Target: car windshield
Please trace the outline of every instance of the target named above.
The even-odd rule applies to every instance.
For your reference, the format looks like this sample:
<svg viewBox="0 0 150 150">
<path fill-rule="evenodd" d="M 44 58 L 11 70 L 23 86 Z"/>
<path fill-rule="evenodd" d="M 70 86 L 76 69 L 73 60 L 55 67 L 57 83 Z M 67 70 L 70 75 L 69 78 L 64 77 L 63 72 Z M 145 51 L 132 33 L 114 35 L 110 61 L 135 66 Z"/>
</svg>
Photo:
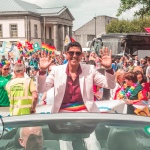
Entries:
<svg viewBox="0 0 150 150">
<path fill-rule="evenodd" d="M 0 141 L 0 150 L 16 150 L 16 149 L 37 150 L 47 149 L 54 150 L 67 150 L 65 149 L 74 150 L 85 150 L 91 147 L 95 150 L 99 149 L 100 150 L 146 150 L 150 149 L 150 127 L 149 123 L 145 122 L 133 121 L 122 121 L 110 120 L 102 119 L 104 120 L 94 119 L 91 122 L 91 119 L 67 119 L 65 120 L 51 120 L 44 122 L 26 122 L 14 123 L 7 125 L 4 124 L 4 130 L 2 137 Z"/>
</svg>

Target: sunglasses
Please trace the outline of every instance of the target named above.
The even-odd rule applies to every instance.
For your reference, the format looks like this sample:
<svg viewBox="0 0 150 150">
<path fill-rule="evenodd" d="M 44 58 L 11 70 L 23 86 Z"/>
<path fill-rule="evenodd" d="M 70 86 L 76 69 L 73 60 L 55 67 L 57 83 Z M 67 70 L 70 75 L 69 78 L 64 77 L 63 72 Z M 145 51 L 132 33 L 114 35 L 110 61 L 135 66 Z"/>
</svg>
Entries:
<svg viewBox="0 0 150 150">
<path fill-rule="evenodd" d="M 4 71 L 9 70 L 9 68 L 5 68 L 2 70 L 6 70 Z"/>
<path fill-rule="evenodd" d="M 71 56 L 73 56 L 75 54 L 77 56 L 79 56 L 83 53 L 81 52 L 68 51 L 67 53 Z"/>
</svg>

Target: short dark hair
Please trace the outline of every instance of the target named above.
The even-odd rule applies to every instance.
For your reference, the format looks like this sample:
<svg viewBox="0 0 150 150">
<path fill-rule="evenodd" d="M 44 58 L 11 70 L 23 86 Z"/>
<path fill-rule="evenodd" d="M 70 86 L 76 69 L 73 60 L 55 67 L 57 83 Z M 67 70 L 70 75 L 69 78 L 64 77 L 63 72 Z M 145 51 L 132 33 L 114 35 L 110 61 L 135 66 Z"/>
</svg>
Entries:
<svg viewBox="0 0 150 150">
<path fill-rule="evenodd" d="M 68 52 L 70 48 L 73 47 L 78 47 L 81 51 L 82 53 L 82 45 L 81 47 L 80 43 L 76 42 L 72 42 L 68 44 L 66 52 L 67 50 Z"/>
<path fill-rule="evenodd" d="M 129 72 L 125 73 L 125 79 L 129 80 L 133 80 L 131 81 L 135 83 L 137 82 L 137 76 L 135 72 Z"/>
</svg>

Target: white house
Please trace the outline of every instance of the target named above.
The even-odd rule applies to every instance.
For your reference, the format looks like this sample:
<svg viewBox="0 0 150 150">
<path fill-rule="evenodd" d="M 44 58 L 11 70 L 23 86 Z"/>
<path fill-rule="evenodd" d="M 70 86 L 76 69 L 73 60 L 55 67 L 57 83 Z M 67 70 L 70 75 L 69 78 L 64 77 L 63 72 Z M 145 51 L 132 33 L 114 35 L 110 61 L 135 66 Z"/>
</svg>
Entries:
<svg viewBox="0 0 150 150">
<path fill-rule="evenodd" d="M 72 30 L 73 22 L 74 18 L 67 7 L 66 6 L 62 7 L 52 8 L 42 8 L 34 4 L 29 3 L 19 0 L 0 0 L 0 48 L 1 46 L 3 41 L 9 41 L 15 44 L 18 40 L 19 41 L 23 43 L 27 40 L 29 41 L 38 42 L 41 44 L 41 42 L 46 42 L 45 43 L 54 45 L 57 49 L 58 50 L 63 50 L 64 48 L 64 44 L 65 36 L 68 35 L 72 36 Z"/>
</svg>

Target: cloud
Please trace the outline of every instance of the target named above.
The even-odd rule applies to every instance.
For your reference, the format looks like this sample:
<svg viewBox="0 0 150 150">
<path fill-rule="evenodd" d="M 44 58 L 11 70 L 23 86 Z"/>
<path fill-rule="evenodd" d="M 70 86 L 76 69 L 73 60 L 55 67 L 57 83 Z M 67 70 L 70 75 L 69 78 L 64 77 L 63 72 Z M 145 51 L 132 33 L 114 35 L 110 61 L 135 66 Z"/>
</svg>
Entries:
<svg viewBox="0 0 150 150">
<path fill-rule="evenodd" d="M 50 8 L 53 7 L 58 7 L 67 6 L 68 8 L 72 8 L 79 7 L 88 0 L 59 0 L 59 3 L 58 0 L 24 0 L 24 1 L 36 4 L 41 7 L 47 8 L 50 7 Z"/>
<path fill-rule="evenodd" d="M 129 19 L 129 20 L 134 18 L 134 14 L 138 9 L 139 11 L 139 6 L 137 6 L 133 8 L 129 10 L 126 10 L 128 11 L 122 13 L 122 15 L 118 18 L 121 19 Z M 130 14 L 130 15 L 129 16 L 129 14 Z"/>
<path fill-rule="evenodd" d="M 75 19 L 75 21 L 73 23 L 73 30 L 75 30 L 77 29 L 86 23 L 93 19 L 93 17 L 103 15 L 111 16 L 112 17 L 116 17 L 117 12 L 117 8 L 118 10 L 120 4 L 120 0 L 59 0 L 59 3 L 58 0 L 23 0 L 25 1 L 36 4 L 41 7 L 43 8 L 47 8 L 58 7 L 67 6 L 70 11 L 74 17 Z M 131 9 L 128 13 L 128 11 L 122 14 L 119 18 L 123 18 L 125 19 L 129 17 L 129 13 L 131 17 L 132 16 L 136 8 L 133 8 L 135 9 Z"/>
</svg>

